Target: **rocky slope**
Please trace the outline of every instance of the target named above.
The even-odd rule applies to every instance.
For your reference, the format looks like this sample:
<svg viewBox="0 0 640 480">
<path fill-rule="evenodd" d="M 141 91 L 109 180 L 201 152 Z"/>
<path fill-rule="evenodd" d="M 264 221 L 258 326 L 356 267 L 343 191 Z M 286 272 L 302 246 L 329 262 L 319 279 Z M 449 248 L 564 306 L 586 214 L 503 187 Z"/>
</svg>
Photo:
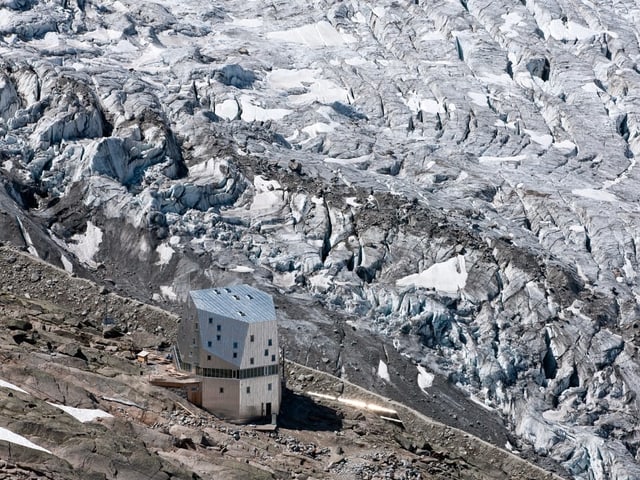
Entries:
<svg viewBox="0 0 640 480">
<path fill-rule="evenodd" d="M 315 307 L 285 320 L 289 331 L 302 319 L 308 332 L 330 312 L 350 314 L 349 326 L 390 335 L 396 351 L 443 375 L 504 417 L 521 440 L 561 463 L 575 478 L 639 479 L 637 415 L 640 379 L 637 298 L 637 107 L 637 6 L 632 2 L 590 4 L 560 0 L 519 2 L 452 1 L 414 2 L 317 1 L 312 6 L 282 2 L 104 2 L 3 1 L 0 12 L 0 170 L 5 191 L 0 191 L 0 236 L 68 270 L 105 281 L 112 288 L 179 309 L 188 288 L 245 281 L 281 294 L 279 301 Z M 320 364 L 347 379 L 359 375 L 358 367 L 345 360 L 345 343 L 315 353 Z M 381 388 L 398 389 L 395 378 L 380 378 Z M 303 361 L 309 345 L 296 346 L 290 342 Z"/>
<path fill-rule="evenodd" d="M 0 442 L 0 479 L 179 479 L 186 478 L 273 479 L 393 478 L 398 479 L 560 479 L 511 454 L 460 430 L 429 419 L 414 410 L 331 375 L 289 361 L 285 369 L 287 387 L 278 431 L 228 424 L 188 403 L 178 391 L 151 386 L 148 379 L 173 367 L 165 360 L 167 340 L 173 340 L 177 318 L 167 312 L 118 295 L 83 279 L 76 278 L 13 249 L 0 246 Z M 403 426 L 385 420 L 361 405 L 368 403 L 395 410 Z M 145 347 L 153 352 L 147 365 L 138 363 L 133 354 Z M 490 428 L 491 422 L 479 417 L 477 424 Z M 114 320 L 105 325 L 105 315 Z"/>
</svg>

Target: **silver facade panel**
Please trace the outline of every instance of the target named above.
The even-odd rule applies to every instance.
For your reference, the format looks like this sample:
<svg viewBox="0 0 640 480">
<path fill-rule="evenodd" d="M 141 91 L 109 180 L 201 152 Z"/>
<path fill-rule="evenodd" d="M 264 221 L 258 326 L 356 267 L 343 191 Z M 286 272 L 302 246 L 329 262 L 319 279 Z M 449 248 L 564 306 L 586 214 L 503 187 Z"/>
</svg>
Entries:
<svg viewBox="0 0 640 480">
<path fill-rule="evenodd" d="M 221 316 L 248 323 L 255 323 L 269 321 L 274 321 L 276 317 L 274 304 L 271 296 L 261 291 L 246 285 L 233 286 L 191 291 L 190 295 L 197 309 L 213 313 Z"/>
</svg>

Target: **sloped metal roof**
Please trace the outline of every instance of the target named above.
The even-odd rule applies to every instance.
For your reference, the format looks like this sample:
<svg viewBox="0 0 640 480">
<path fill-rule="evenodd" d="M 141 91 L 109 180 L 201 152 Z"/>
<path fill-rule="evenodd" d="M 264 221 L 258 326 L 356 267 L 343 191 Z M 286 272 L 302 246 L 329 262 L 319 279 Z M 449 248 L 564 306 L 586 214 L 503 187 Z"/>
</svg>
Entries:
<svg viewBox="0 0 640 480">
<path fill-rule="evenodd" d="M 197 309 L 248 323 L 271 321 L 276 320 L 275 309 L 272 298 L 269 294 L 247 285 L 235 285 L 233 286 L 191 291 L 190 295 Z"/>
</svg>

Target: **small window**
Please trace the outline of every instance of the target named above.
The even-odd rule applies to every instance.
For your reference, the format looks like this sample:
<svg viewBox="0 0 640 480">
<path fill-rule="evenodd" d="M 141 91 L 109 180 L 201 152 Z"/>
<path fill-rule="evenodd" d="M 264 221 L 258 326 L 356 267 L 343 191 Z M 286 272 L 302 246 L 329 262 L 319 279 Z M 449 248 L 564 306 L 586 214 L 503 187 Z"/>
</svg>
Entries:
<svg viewBox="0 0 640 480">
<path fill-rule="evenodd" d="M 250 394 L 251 390 L 250 391 L 250 386 L 247 386 L 246 389 L 246 393 L 249 394 Z"/>
<path fill-rule="evenodd" d="M 272 346 L 273 344 L 272 339 L 268 339 L 268 346 Z"/>
<path fill-rule="evenodd" d="M 220 387 L 219 392 L 221 394 L 225 393 L 224 392 L 224 388 L 222 387 Z M 269 387 L 271 386 L 270 384 Z"/>
<path fill-rule="evenodd" d="M 250 342 L 254 342 L 255 339 L 253 334 L 251 335 L 250 336 Z"/>
<path fill-rule="evenodd" d="M 217 326 L 217 331 L 220 332 L 221 330 L 221 326 L 219 323 Z"/>
<path fill-rule="evenodd" d="M 276 361 L 276 356 L 277 355 L 273 354 L 271 356 L 271 361 L 274 362 Z"/>
<path fill-rule="evenodd" d="M 213 318 L 209 317 L 208 321 L 209 319 L 209 324 L 212 324 L 213 322 Z"/>
<path fill-rule="evenodd" d="M 192 341 L 192 344 L 195 345 L 196 343 L 196 341 L 195 336 Z"/>
<path fill-rule="evenodd" d="M 210 341 L 207 342 L 208 347 L 212 347 L 212 342 Z"/>
<path fill-rule="evenodd" d="M 236 349 L 238 348 L 238 342 L 233 342 L 233 348 Z"/>
<path fill-rule="evenodd" d="M 211 355 L 207 355 L 207 360 L 211 361 L 209 360 L 211 360 Z"/>
<path fill-rule="evenodd" d="M 251 357 L 250 360 L 250 364 L 253 365 L 254 363 L 254 357 Z"/>
<path fill-rule="evenodd" d="M 272 383 L 269 383 L 268 386 L 268 391 L 272 391 Z"/>
<path fill-rule="evenodd" d="M 216 335 L 216 340 L 219 341 L 221 340 L 221 335 Z"/>
<path fill-rule="evenodd" d="M 233 352 L 233 358 L 237 358 L 237 352 Z"/>
<path fill-rule="evenodd" d="M 248 300 L 253 300 L 253 297 L 249 294 L 246 295 L 246 296 Z"/>
<path fill-rule="evenodd" d="M 265 357 L 269 356 L 269 350 L 267 349 L 265 349 L 264 354 Z"/>
</svg>

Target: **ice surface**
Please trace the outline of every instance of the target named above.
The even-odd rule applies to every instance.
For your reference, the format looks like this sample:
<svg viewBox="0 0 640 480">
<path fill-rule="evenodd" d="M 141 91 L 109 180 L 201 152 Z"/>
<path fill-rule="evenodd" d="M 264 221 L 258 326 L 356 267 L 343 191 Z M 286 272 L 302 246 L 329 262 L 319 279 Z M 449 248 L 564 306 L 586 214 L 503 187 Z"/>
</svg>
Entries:
<svg viewBox="0 0 640 480">
<path fill-rule="evenodd" d="M 84 423 L 93 421 L 99 418 L 111 418 L 114 416 L 100 409 L 93 409 L 79 408 L 73 407 L 47 402 L 51 405 L 62 410 L 76 419 Z"/>
<path fill-rule="evenodd" d="M 44 448 L 37 445 L 26 438 L 11 431 L 5 428 L 0 427 L 0 440 L 6 441 L 15 444 L 19 445 L 36 450 L 42 451 L 51 454 L 52 452 Z"/>
<path fill-rule="evenodd" d="M 427 269 L 419 273 L 406 276 L 400 279 L 396 282 L 398 286 L 412 286 L 435 289 L 439 291 L 452 294 L 456 294 L 466 286 L 467 274 L 465 266 L 465 258 L 462 254 L 443 262 L 434 264 Z"/>
</svg>

